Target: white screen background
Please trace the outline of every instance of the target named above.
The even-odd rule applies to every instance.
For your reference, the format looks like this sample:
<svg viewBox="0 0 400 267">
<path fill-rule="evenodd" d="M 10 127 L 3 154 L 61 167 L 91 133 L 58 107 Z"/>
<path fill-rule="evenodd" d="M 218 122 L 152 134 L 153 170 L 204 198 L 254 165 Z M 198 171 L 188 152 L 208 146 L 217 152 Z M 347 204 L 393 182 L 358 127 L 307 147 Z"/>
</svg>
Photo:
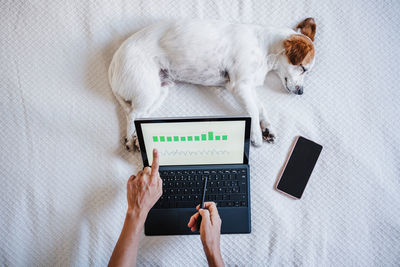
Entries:
<svg viewBox="0 0 400 267">
<path fill-rule="evenodd" d="M 245 121 L 224 121 L 202 122 L 155 123 L 142 123 L 142 130 L 147 157 L 151 166 L 153 160 L 152 153 L 153 147 L 158 150 L 160 157 L 160 165 L 188 165 L 211 164 L 243 164 L 245 129 Z M 209 132 L 213 133 L 213 140 L 209 140 Z M 206 134 L 207 140 L 202 140 L 202 134 Z M 199 136 L 200 141 L 195 141 L 195 136 Z M 175 136 L 179 137 L 179 141 L 174 140 Z M 227 140 L 221 140 L 225 134 Z M 165 142 L 161 142 L 161 137 L 165 138 Z M 166 139 L 171 136 L 172 142 Z M 220 140 L 216 140 L 216 136 L 220 136 Z M 156 135 L 157 141 L 152 140 Z M 180 140 L 185 136 L 185 141 Z M 191 135 L 192 141 L 188 140 Z"/>
</svg>

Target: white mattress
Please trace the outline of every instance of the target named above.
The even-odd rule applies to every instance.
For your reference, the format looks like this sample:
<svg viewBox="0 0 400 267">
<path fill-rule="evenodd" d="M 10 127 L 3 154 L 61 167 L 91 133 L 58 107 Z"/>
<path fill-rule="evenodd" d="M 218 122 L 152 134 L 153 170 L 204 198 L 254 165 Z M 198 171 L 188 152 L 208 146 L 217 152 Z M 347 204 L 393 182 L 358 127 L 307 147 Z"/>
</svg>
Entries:
<svg viewBox="0 0 400 267">
<path fill-rule="evenodd" d="M 122 111 L 113 97 L 107 79 L 107 71 L 112 55 L 124 39 L 141 27 L 162 19 L 190 17 L 219 19 L 228 21 L 281 26 L 294 26 L 305 17 L 313 16 L 317 23 L 315 68 L 306 79 L 304 96 L 287 95 L 274 73 L 268 76 L 264 88 L 258 88 L 259 97 L 264 101 L 277 132 L 276 144 L 250 149 L 252 234 L 244 235 L 225 235 L 221 237 L 222 254 L 227 265 L 374 266 L 400 265 L 400 141 L 399 113 L 400 89 L 399 46 L 400 6 L 398 1 L 337 1 L 324 4 L 316 1 L 214 1 L 121 1 L 71 2 L 59 1 L 1 1 L 0 6 L 1 139 L 0 232 L 0 266 L 67 266 L 106 265 L 121 230 L 126 209 L 125 183 L 131 174 L 142 168 L 141 155 L 126 152 L 120 142 L 126 127 Z M 227 115 L 243 113 L 230 94 L 218 88 L 204 88 L 181 84 L 171 89 L 167 101 L 153 116 Z M 272 188 L 296 135 L 302 135 L 322 144 L 324 148 L 302 200 L 291 200 Z M 142 236 L 137 265 L 164 266 L 205 266 L 206 262 L 198 236 L 146 237 Z"/>
</svg>

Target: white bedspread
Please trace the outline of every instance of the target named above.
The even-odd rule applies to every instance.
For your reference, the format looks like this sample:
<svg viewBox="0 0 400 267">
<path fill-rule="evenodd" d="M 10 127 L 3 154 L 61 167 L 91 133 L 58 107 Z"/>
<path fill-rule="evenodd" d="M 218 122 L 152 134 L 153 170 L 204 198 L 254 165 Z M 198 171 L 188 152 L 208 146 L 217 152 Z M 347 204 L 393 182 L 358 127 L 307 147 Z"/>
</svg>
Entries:
<svg viewBox="0 0 400 267">
<path fill-rule="evenodd" d="M 126 152 L 120 142 L 126 127 L 125 119 L 111 92 L 107 78 L 107 70 L 112 56 L 123 40 L 142 26 L 161 19 L 190 17 L 219 19 L 228 21 L 292 27 L 306 17 L 313 16 L 317 23 L 315 68 L 306 79 L 304 96 L 287 95 L 275 74 L 268 75 L 264 88 L 258 88 L 259 97 L 264 101 L 277 133 L 276 143 L 258 148 L 251 147 L 250 163 L 251 169 L 252 233 L 247 235 L 225 235 L 221 237 L 222 254 L 227 265 L 250 266 L 268 265 L 321 266 L 387 266 L 400 264 L 400 125 L 399 121 L 400 85 L 399 49 L 400 37 L 399 1 L 341 1 L 325 3 L 318 1 L 155 1 L 9 1 L 0 1 L 0 89 L 1 157 L 0 212 L 0 266 L 106 266 L 121 229 L 126 209 L 126 182 L 130 174 L 142 168 L 140 154 Z M 153 116 L 178 116 L 244 114 L 231 95 L 219 88 L 208 88 L 179 84 L 172 89 L 164 105 Z M 296 135 L 302 135 L 322 144 L 324 148 L 302 200 L 291 200 L 272 188 Z M 138 265 L 155 266 L 205 266 L 206 262 L 198 236 L 147 237 L 143 236 L 140 245 Z"/>
</svg>

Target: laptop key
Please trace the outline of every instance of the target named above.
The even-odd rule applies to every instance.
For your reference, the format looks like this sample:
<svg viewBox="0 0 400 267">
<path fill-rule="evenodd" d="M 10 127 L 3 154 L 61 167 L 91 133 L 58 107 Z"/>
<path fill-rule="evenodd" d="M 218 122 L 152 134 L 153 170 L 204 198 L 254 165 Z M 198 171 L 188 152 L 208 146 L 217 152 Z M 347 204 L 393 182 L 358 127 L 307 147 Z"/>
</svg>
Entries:
<svg viewBox="0 0 400 267">
<path fill-rule="evenodd" d="M 230 199 L 233 200 L 238 201 L 242 201 L 246 200 L 246 195 L 244 194 L 232 194 L 231 196 L 230 194 Z"/>
<path fill-rule="evenodd" d="M 242 181 L 241 183 L 240 181 L 239 189 L 240 193 L 246 193 L 246 182 Z"/>
</svg>

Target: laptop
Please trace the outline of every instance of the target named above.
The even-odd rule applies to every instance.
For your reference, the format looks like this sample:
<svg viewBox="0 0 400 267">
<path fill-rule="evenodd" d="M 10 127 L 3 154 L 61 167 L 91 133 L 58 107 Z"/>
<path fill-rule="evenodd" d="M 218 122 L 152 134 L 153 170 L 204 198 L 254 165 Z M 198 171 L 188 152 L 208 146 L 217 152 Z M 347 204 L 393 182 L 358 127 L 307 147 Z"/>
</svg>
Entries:
<svg viewBox="0 0 400 267">
<path fill-rule="evenodd" d="M 190 218 L 197 211 L 196 207 L 201 201 L 203 182 L 207 176 L 207 188 L 205 201 L 215 201 L 222 221 L 221 234 L 246 233 L 251 233 L 249 166 L 250 131 L 251 117 L 190 117 L 188 118 L 167 118 L 135 119 L 135 125 L 144 166 L 152 166 L 152 149 L 157 148 L 159 155 L 159 171 L 163 184 L 163 194 L 148 214 L 145 224 L 145 234 L 150 236 L 157 235 L 182 235 L 195 234 L 186 226 Z"/>
</svg>

